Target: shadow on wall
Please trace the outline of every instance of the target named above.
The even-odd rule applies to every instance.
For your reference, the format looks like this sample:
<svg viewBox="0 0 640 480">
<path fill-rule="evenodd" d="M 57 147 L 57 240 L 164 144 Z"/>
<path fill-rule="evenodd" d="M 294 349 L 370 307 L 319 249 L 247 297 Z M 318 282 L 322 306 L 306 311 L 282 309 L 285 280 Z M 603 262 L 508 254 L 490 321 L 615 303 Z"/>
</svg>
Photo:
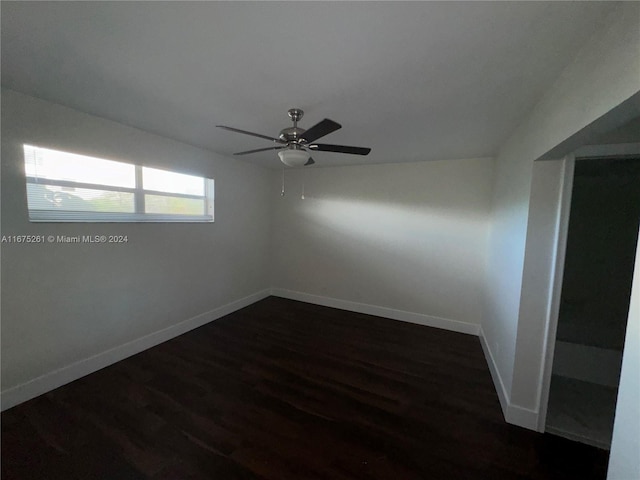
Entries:
<svg viewBox="0 0 640 480">
<path fill-rule="evenodd" d="M 327 179 L 313 179 L 313 192 L 320 192 L 319 196 L 307 193 L 304 200 L 300 199 L 298 183 L 286 193 L 289 198 L 281 199 L 280 215 L 288 217 L 287 222 L 280 220 L 287 230 L 278 233 L 280 240 L 277 244 L 278 268 L 276 286 L 292 290 L 470 323 L 479 323 L 480 307 L 482 298 L 486 247 L 488 202 L 479 193 L 466 191 L 458 195 L 456 185 L 431 187 L 436 180 L 432 177 L 427 182 L 412 178 L 411 172 L 407 172 L 408 184 L 403 188 L 390 187 L 375 189 L 382 184 L 357 178 L 341 179 L 342 193 L 336 194 L 337 187 Z"/>
</svg>

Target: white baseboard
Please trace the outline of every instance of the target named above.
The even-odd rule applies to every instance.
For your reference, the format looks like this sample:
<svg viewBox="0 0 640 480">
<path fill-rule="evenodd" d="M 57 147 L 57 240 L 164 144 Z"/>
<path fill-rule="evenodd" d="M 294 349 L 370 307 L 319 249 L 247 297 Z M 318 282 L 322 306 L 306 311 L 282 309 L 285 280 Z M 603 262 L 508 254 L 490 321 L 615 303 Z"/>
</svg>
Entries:
<svg viewBox="0 0 640 480">
<path fill-rule="evenodd" d="M 271 295 L 314 304 L 367 314 L 473 335 L 478 335 L 496 388 L 505 419 L 509 423 L 536 430 L 539 413 L 511 404 L 497 367 L 480 326 L 473 324 L 416 313 L 299 292 L 276 288 L 258 292 L 215 309 L 196 316 L 161 330 L 79 361 L 3 391 L 0 394 L 1 411 L 7 409 L 73 381 L 208 323 L 254 303 Z"/>
<path fill-rule="evenodd" d="M 278 288 L 272 288 L 271 295 L 318 305 L 331 307 L 349 311 L 383 317 L 407 322 L 466 334 L 475 335 L 479 334 L 479 325 L 417 313 L 393 309 L 385 307 L 321 296 Z"/>
<path fill-rule="evenodd" d="M 480 327 L 479 336 L 482 349 L 489 368 L 490 372 L 499 400 L 505 421 L 508 415 L 509 401 L 509 395 L 505 387 L 501 377 L 496 363 L 486 340 L 482 327 Z"/>
<path fill-rule="evenodd" d="M 511 424 L 535 431 L 539 431 L 539 427 L 538 423 L 539 419 L 539 412 L 516 405 L 511 403 L 508 407 L 506 421 Z"/>
<path fill-rule="evenodd" d="M 284 298 L 361 313 L 373 315 L 457 332 L 479 336 L 482 348 L 498 395 L 504 418 L 508 423 L 532 430 L 538 430 L 538 412 L 511 403 L 509 395 L 505 387 L 493 356 L 484 336 L 483 329 L 478 325 L 462 322 L 384 307 L 360 303 L 277 288 L 271 289 L 271 295 Z"/>
<path fill-rule="evenodd" d="M 24 383 L 7 389 L 0 393 L 0 403 L 2 411 L 101 369 L 185 333 L 254 303 L 269 296 L 270 291 L 266 289 L 220 307 L 193 317 L 171 326 L 66 366 L 48 373 Z"/>
<path fill-rule="evenodd" d="M 480 327 L 479 332 L 480 342 L 484 353 L 499 400 L 504 417 L 506 422 L 515 425 L 532 430 L 538 431 L 538 424 L 539 412 L 522 407 L 511 403 L 510 399 L 510 395 L 507 391 L 492 353 L 486 340 L 482 327 Z"/>
</svg>

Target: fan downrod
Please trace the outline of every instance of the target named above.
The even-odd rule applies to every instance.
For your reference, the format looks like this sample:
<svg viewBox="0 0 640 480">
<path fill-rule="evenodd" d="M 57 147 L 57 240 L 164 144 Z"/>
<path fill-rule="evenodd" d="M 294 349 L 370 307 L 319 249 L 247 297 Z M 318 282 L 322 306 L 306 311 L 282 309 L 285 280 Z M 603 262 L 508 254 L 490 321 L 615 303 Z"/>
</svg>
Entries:
<svg viewBox="0 0 640 480">
<path fill-rule="evenodd" d="M 302 118 L 304 114 L 303 110 L 295 108 L 292 108 L 288 110 L 288 115 L 294 123 L 294 127 L 295 127 L 298 121 Z"/>
</svg>

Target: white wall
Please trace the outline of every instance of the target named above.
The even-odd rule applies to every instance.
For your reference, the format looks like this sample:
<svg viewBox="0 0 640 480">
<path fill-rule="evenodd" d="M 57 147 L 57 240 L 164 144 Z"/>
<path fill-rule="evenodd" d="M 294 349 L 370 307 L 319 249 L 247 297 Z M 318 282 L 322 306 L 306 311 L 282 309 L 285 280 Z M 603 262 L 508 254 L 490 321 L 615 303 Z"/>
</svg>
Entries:
<svg viewBox="0 0 640 480">
<path fill-rule="evenodd" d="M 622 365 L 620 386 L 618 392 L 615 421 L 608 470 L 608 480 L 624 480 L 640 478 L 640 424 L 640 259 L 640 235 L 639 237 L 635 260 L 634 274 Z"/>
<path fill-rule="evenodd" d="M 521 304 L 526 307 L 529 319 L 519 321 L 534 323 L 537 318 L 546 318 L 550 306 L 551 282 L 554 273 L 557 229 L 559 220 L 559 204 L 562 193 L 562 183 L 565 166 L 564 162 L 556 161 L 539 161 L 533 163 L 532 169 L 531 190 L 528 213 L 527 246 L 522 277 L 522 288 L 537 291 L 536 295 L 522 297 Z M 510 394 L 498 367 L 496 352 L 505 352 L 499 344 L 493 349 L 488 346 L 486 333 L 487 321 L 482 326 L 481 339 L 505 417 L 509 422 L 534 428 L 536 417 L 535 412 L 512 405 L 510 401 Z M 510 345 L 512 349 L 516 346 Z"/>
<path fill-rule="evenodd" d="M 534 285 L 532 292 L 522 286 L 533 161 L 631 97 L 640 90 L 640 68 L 638 19 L 640 4 L 629 2 L 621 5 L 611 14 L 602 30 L 594 33 L 590 40 L 537 105 L 526 120 L 519 126 L 505 143 L 496 160 L 496 172 L 492 203 L 492 221 L 490 233 L 486 301 L 482 329 L 490 354 L 495 360 L 496 373 L 506 393 L 507 404 L 522 412 L 530 412 L 525 425 L 534 428 L 539 405 L 540 383 L 545 336 L 545 319 L 521 309 L 521 299 L 541 294 Z"/>
<path fill-rule="evenodd" d="M 69 380 L 74 376 L 162 340 L 267 294 L 269 285 L 270 172 L 242 161 L 222 157 L 200 149 L 7 90 L 2 91 L 2 235 L 97 235 L 121 234 L 129 236 L 129 243 L 108 245 L 83 244 L 2 245 L 2 388 L 3 408 L 54 386 L 62 378 Z M 213 177 L 216 183 L 215 222 L 211 224 L 91 224 L 29 223 L 26 203 L 22 143 L 31 144 Z M 143 343 L 134 344 L 139 338 L 147 338 Z M 160 336 L 144 337 L 160 331 Z"/>
<path fill-rule="evenodd" d="M 491 159 L 472 159 L 348 167 L 319 168 L 286 171 L 286 196 L 280 197 L 280 175 L 275 179 L 271 194 L 275 197 L 273 235 L 275 267 L 273 282 L 278 294 L 304 293 L 295 298 L 468 332 L 477 333 L 481 313 L 489 205 L 493 163 Z M 300 198 L 303 179 L 305 184 L 305 201 Z"/>
</svg>

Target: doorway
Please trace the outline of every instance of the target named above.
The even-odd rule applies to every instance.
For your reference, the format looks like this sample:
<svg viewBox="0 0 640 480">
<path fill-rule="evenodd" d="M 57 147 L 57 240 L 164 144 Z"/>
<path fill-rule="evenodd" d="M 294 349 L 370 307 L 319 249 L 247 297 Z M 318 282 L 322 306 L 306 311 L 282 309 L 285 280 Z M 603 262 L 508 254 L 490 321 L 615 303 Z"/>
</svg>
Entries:
<svg viewBox="0 0 640 480">
<path fill-rule="evenodd" d="M 575 166 L 560 300 L 545 430 L 551 433 L 606 449 L 610 449 L 630 298 L 640 216 L 640 156 L 629 157 L 576 159 Z"/>
</svg>

